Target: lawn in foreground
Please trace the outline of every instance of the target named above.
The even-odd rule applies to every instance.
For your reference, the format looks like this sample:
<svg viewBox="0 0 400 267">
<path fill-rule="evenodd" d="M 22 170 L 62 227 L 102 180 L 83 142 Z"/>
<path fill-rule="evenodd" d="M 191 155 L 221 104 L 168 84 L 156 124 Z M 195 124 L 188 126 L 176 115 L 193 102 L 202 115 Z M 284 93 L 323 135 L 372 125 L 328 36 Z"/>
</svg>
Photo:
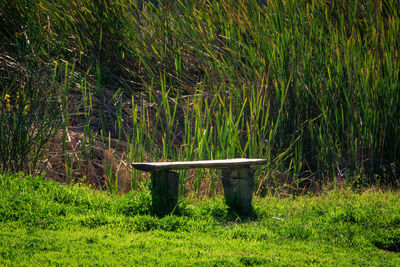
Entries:
<svg viewBox="0 0 400 267">
<path fill-rule="evenodd" d="M 150 215 L 150 196 L 147 192 L 133 193 L 123 196 L 112 196 L 82 187 L 65 186 L 33 177 L 0 177 L 0 265 L 200 265 L 373 265 L 400 266 L 399 244 L 400 238 L 400 193 L 371 191 L 358 194 L 344 189 L 330 191 L 320 196 L 308 196 L 282 199 L 271 197 L 255 200 L 255 214 L 247 218 L 240 218 L 229 212 L 221 199 L 201 201 L 185 200 L 180 205 L 180 214 L 160 218 Z"/>
<path fill-rule="evenodd" d="M 1 263 L 6 265 L 23 264 L 41 266 L 49 264 L 54 265 L 154 265 L 196 265 L 200 264 L 211 265 L 272 265 L 303 265 L 308 264 L 335 265 L 374 265 L 395 266 L 400 263 L 399 254 L 381 251 L 361 251 L 356 248 L 348 248 L 332 246 L 321 242 L 289 240 L 257 240 L 237 238 L 229 238 L 212 233 L 180 232 L 172 232 L 157 230 L 146 232 L 134 232 L 126 233 L 101 227 L 96 229 L 83 229 L 71 231 L 64 229 L 55 231 L 42 229 L 31 232 L 25 228 L 2 230 L 1 237 Z M 6 227 L 3 223 L 2 228 Z"/>
</svg>

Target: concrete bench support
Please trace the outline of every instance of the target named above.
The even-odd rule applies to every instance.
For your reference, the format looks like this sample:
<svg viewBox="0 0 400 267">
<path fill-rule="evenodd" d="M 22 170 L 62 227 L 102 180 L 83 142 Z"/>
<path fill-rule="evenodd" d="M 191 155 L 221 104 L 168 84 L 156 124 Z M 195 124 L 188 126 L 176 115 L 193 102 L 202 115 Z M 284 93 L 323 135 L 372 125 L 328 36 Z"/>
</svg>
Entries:
<svg viewBox="0 0 400 267">
<path fill-rule="evenodd" d="M 234 211 L 241 214 L 252 212 L 252 195 L 255 181 L 254 176 L 254 170 L 249 166 L 256 165 L 261 165 L 267 162 L 263 159 L 230 159 L 228 160 L 212 160 L 198 161 L 176 162 L 131 163 L 133 167 L 142 171 L 151 172 L 152 192 L 152 203 L 153 209 L 156 214 L 163 215 L 173 212 L 178 202 L 178 191 L 179 174 L 171 171 L 181 169 L 206 168 L 222 169 L 222 180 L 225 200 L 228 206 Z"/>
<path fill-rule="evenodd" d="M 238 168 L 234 169 L 222 169 L 222 180 L 224 191 L 224 197 L 227 205 L 234 211 L 242 214 L 251 213 L 252 209 L 252 200 L 253 190 L 255 182 L 254 175 L 254 169 L 248 168 Z"/>
<path fill-rule="evenodd" d="M 159 215 L 164 215 L 172 212 L 176 207 L 178 202 L 179 184 L 179 173 L 173 172 L 166 170 L 160 170 L 151 172 L 151 183 L 152 205 L 153 212 Z"/>
</svg>

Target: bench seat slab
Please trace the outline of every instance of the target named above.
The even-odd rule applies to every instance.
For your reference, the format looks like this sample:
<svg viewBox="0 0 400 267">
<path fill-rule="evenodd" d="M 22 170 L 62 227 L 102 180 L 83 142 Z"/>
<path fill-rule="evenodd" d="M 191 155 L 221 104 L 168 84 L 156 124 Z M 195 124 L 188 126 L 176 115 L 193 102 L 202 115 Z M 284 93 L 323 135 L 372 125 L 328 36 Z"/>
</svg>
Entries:
<svg viewBox="0 0 400 267">
<path fill-rule="evenodd" d="M 217 160 L 190 161 L 165 162 L 159 162 L 137 163 L 132 163 L 132 167 L 133 167 L 139 170 L 149 172 L 165 170 L 193 169 L 198 168 L 213 168 L 217 169 L 236 168 L 247 168 L 253 165 L 261 165 L 266 164 L 267 160 L 263 159 L 255 159 L 235 158 L 237 159 Z"/>
</svg>

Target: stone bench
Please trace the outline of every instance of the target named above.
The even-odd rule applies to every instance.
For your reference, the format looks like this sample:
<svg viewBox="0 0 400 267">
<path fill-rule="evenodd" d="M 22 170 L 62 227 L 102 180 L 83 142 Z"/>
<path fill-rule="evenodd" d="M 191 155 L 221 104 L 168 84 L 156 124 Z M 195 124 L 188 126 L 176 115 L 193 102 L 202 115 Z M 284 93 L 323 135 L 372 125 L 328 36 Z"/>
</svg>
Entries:
<svg viewBox="0 0 400 267">
<path fill-rule="evenodd" d="M 251 205 L 253 189 L 255 180 L 254 177 L 254 170 L 249 166 L 266 164 L 267 161 L 263 159 L 251 159 L 237 158 L 239 159 L 215 160 L 193 161 L 164 162 L 132 163 L 132 167 L 142 171 L 151 173 L 152 206 L 154 211 L 159 214 L 167 214 L 173 212 L 178 202 L 179 174 L 171 170 L 205 168 L 222 169 L 222 180 L 225 200 L 228 206 L 237 213 L 250 213 L 252 209 Z"/>
</svg>

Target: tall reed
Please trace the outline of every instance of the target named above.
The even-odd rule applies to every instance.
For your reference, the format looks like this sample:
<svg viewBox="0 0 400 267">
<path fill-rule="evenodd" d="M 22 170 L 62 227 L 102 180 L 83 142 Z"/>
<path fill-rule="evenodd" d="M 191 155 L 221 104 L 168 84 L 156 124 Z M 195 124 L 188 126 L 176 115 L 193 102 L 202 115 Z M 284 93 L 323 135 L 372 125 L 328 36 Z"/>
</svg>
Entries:
<svg viewBox="0 0 400 267">
<path fill-rule="evenodd" d="M 75 63 L 76 69 L 88 96 L 97 98 L 98 114 L 90 107 L 84 111 L 88 116 L 84 119 L 87 135 L 95 137 L 110 132 L 110 137 L 126 141 L 130 161 L 218 159 L 236 157 L 259 157 L 268 159 L 269 163 L 257 171 L 259 194 L 269 186 L 284 186 L 300 193 L 306 188 L 318 188 L 324 183 L 338 180 L 358 184 L 395 185 L 399 183 L 400 145 L 399 39 L 400 23 L 398 2 L 393 0 L 381 1 L 232 1 L 160 1 L 158 5 L 145 1 L 139 6 L 136 1 L 55 1 L 39 0 L 33 2 L 20 0 L 13 6 L 5 4 L 1 14 L 6 21 L 2 31 L 7 37 L 7 51 L 16 54 L 21 43 L 26 45 L 25 53 L 41 62 L 61 58 Z M 208 192 L 216 191 L 218 184 L 215 174 L 199 170 L 194 188 L 198 193 L 205 178 L 209 178 Z M 141 178 L 139 172 L 132 172 L 132 185 L 137 186 Z M 24 32 L 17 29 L 22 26 L 27 28 Z M 26 40 L 38 40 L 28 44 Z"/>
</svg>

